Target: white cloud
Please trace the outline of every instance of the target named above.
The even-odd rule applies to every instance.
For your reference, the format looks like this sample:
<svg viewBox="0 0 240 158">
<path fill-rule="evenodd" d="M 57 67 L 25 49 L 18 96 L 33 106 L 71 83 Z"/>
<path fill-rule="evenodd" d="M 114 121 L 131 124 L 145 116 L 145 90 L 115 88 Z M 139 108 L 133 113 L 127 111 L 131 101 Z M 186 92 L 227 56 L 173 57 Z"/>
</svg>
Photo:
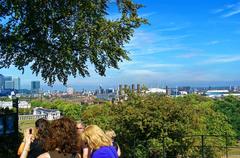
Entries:
<svg viewBox="0 0 240 158">
<path fill-rule="evenodd" d="M 133 61 L 126 61 L 119 63 L 120 70 L 121 69 L 128 68 L 133 66 L 136 65 L 141 64 L 141 62 L 135 60 Z"/>
<path fill-rule="evenodd" d="M 147 18 L 156 14 L 156 12 L 148 12 L 150 13 L 145 13 L 139 14 L 140 17 Z"/>
<path fill-rule="evenodd" d="M 184 53 L 186 54 L 182 54 L 175 57 L 179 58 L 183 58 L 188 59 L 199 56 L 201 55 L 198 53 Z"/>
<path fill-rule="evenodd" d="M 225 17 L 230 17 L 234 15 L 236 15 L 240 13 L 240 8 L 237 8 L 235 9 L 230 12 L 226 14 L 222 15 L 222 17 L 227 18 Z"/>
<path fill-rule="evenodd" d="M 220 41 L 218 40 L 215 40 L 211 41 L 205 44 L 208 45 L 215 45 L 220 43 Z"/>
<path fill-rule="evenodd" d="M 213 57 L 204 61 L 203 64 L 209 64 L 224 63 L 228 63 L 240 61 L 240 56 L 238 55 L 234 56 L 223 56 Z"/>
<path fill-rule="evenodd" d="M 153 76 L 157 74 L 156 72 L 150 70 L 144 69 L 135 69 L 137 70 L 125 71 L 126 74 L 136 75 L 147 76 Z"/>
<path fill-rule="evenodd" d="M 187 28 L 187 26 L 190 24 L 184 24 L 186 25 L 178 26 L 175 25 L 173 26 L 161 28 L 156 31 L 160 32 L 168 32 L 177 31 Z"/>
<path fill-rule="evenodd" d="M 240 14 L 240 2 L 233 4 L 225 5 L 224 8 L 217 9 L 212 12 L 215 14 L 221 14 L 221 17 L 226 18 L 239 14 Z"/>
<path fill-rule="evenodd" d="M 159 33 L 154 33 L 155 31 L 148 32 L 141 30 L 137 30 L 129 43 L 125 44 L 125 48 L 130 51 L 131 55 L 135 56 L 139 56 L 153 54 L 157 54 L 162 52 L 166 52 L 180 50 L 186 50 L 189 49 L 185 47 L 180 44 L 177 43 L 181 41 L 188 37 L 190 37 L 190 35 L 163 35 Z"/>
<path fill-rule="evenodd" d="M 179 64 L 163 64 L 157 63 L 159 64 L 147 64 L 142 67 L 149 68 L 172 68 L 183 67 L 183 65 Z"/>
<path fill-rule="evenodd" d="M 214 12 L 212 13 L 216 14 L 224 11 L 226 9 L 217 9 L 212 11 Z"/>
</svg>

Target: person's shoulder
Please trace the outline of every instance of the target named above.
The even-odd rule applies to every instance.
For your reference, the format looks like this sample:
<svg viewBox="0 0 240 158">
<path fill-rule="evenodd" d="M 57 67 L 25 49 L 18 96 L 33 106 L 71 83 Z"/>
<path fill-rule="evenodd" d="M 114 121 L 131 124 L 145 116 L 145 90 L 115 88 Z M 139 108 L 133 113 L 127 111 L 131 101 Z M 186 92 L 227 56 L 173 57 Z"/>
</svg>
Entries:
<svg viewBox="0 0 240 158">
<path fill-rule="evenodd" d="M 45 153 L 44 153 L 38 156 L 37 158 L 51 158 L 49 153 L 47 152 Z"/>
<path fill-rule="evenodd" d="M 113 156 L 113 152 L 115 149 L 111 146 L 103 146 L 105 147 L 101 147 L 93 152 L 92 156 L 94 157 L 92 158 L 105 158 L 106 157 L 111 158 L 115 158 Z"/>
</svg>

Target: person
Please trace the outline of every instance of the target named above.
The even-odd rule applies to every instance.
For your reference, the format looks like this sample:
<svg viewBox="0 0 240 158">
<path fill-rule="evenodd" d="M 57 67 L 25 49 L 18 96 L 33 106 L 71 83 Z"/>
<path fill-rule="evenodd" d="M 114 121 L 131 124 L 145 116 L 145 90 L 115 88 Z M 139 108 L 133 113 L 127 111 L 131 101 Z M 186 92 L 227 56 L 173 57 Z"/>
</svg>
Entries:
<svg viewBox="0 0 240 158">
<path fill-rule="evenodd" d="M 82 144 L 80 150 L 80 151 L 82 158 L 90 158 L 91 152 L 91 151 L 86 144 Z M 78 135 L 81 137 L 81 134 L 84 132 L 85 126 L 82 122 L 78 121 L 76 126 Z"/>
<path fill-rule="evenodd" d="M 29 156 L 30 146 L 33 141 L 34 137 L 33 134 L 28 132 L 29 130 L 28 128 L 26 131 L 25 129 L 24 136 L 24 142 L 22 142 L 22 144 L 20 146 L 21 149 L 18 150 L 21 150 L 22 148 L 22 151 L 18 151 L 20 154 L 21 152 L 20 157 L 21 158 L 27 158 Z"/>
<path fill-rule="evenodd" d="M 47 129 L 49 125 L 49 123 L 46 119 L 42 118 L 40 119 L 38 119 L 35 123 L 35 128 L 29 128 L 25 130 L 24 135 L 24 140 L 21 144 L 18 150 L 18 156 L 19 154 L 21 158 L 35 158 L 45 152 L 44 148 L 43 150 L 44 139 L 46 138 L 47 134 Z M 26 141 L 29 146 L 29 148 L 27 145 L 26 147 Z M 30 138 L 31 142 L 27 142 Z M 25 149 L 25 151 L 23 150 Z M 24 154 L 23 152 L 24 151 Z"/>
<path fill-rule="evenodd" d="M 78 121 L 76 126 L 77 132 L 78 134 L 82 134 L 85 128 L 85 126 L 82 122 Z"/>
<path fill-rule="evenodd" d="M 76 127 L 76 123 L 72 120 L 68 118 L 64 117 L 61 118 L 56 120 L 53 120 L 50 126 L 48 131 L 48 135 L 43 146 L 46 151 L 48 151 L 37 157 L 40 158 L 81 158 L 81 156 L 77 153 L 78 147 L 79 149 L 80 140 L 78 137 Z"/>
<path fill-rule="evenodd" d="M 114 130 L 109 130 L 105 131 L 106 135 L 111 139 L 112 143 L 112 144 L 116 150 L 119 157 L 121 156 L 121 152 L 120 148 L 118 144 L 115 140 L 116 136 L 116 134 Z"/>
<path fill-rule="evenodd" d="M 119 158 L 115 149 L 112 145 L 111 139 L 107 136 L 101 128 L 96 125 L 90 125 L 88 126 L 87 126 L 82 134 L 82 140 L 87 143 L 87 144 L 92 150 L 91 154 L 91 158 Z"/>
</svg>

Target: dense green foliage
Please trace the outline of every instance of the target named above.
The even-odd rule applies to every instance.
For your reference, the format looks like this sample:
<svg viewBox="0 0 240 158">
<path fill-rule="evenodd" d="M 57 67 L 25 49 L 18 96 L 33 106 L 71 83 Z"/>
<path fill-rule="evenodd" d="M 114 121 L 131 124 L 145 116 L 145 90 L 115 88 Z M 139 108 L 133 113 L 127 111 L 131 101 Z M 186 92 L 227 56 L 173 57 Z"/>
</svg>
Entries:
<svg viewBox="0 0 240 158">
<path fill-rule="evenodd" d="M 0 101 L 11 101 L 13 100 L 7 97 L 0 97 Z"/>
<path fill-rule="evenodd" d="M 80 105 L 75 103 L 68 102 L 61 100 L 57 100 L 52 102 L 48 101 L 34 100 L 32 100 L 31 103 L 32 108 L 37 107 L 41 107 L 51 109 L 57 109 L 61 111 L 62 115 L 73 118 L 73 119 L 78 120 L 80 119 L 82 110 L 86 107 L 84 105 Z"/>
<path fill-rule="evenodd" d="M 55 1 L 27 0 L 2 0 L 0 6 L 0 68 L 7 67 L 13 65 L 24 72 L 24 67 L 30 64 L 34 74 L 40 74 L 44 80 L 50 84 L 54 83 L 56 79 L 66 84 L 69 75 L 75 76 L 79 75 L 84 77 L 89 74 L 88 66 L 89 62 L 95 66 L 95 71 L 101 75 L 105 75 L 106 68 L 118 68 L 118 63 L 128 58 L 127 51 L 124 47 L 124 43 L 128 43 L 135 29 L 147 21 L 138 16 L 138 10 L 142 5 L 135 4 L 130 0 L 115 0 L 119 3 L 115 3 L 118 7 L 120 18 L 116 19 L 108 19 L 106 16 L 108 15 L 107 10 L 111 0 L 59 0 Z"/>
<path fill-rule="evenodd" d="M 215 100 L 205 97 L 197 95 L 189 95 L 182 97 L 173 98 L 161 95 L 147 95 L 143 96 L 134 94 L 130 94 L 128 100 L 115 104 L 106 103 L 99 105 L 82 106 L 60 100 L 51 102 L 36 100 L 32 101 L 32 107 L 41 106 L 47 108 L 57 108 L 66 116 L 75 118 L 76 120 L 80 119 L 87 124 L 96 124 L 105 130 L 114 129 L 117 134 L 117 140 L 121 147 L 124 157 L 132 157 L 133 155 L 138 158 L 157 157 L 163 156 L 163 154 L 168 157 L 176 157 L 177 155 L 181 155 L 185 157 L 200 157 L 204 152 L 204 156 L 210 158 L 217 158 L 222 155 L 226 145 L 233 145 L 236 141 L 235 135 L 238 130 L 237 121 L 239 121 L 238 113 L 239 107 L 239 99 L 231 96 L 219 100 Z M 202 152 L 201 143 L 205 143 Z"/>
<path fill-rule="evenodd" d="M 32 114 L 32 108 L 19 108 L 19 115 L 28 115 Z"/>
<path fill-rule="evenodd" d="M 150 157 L 163 155 L 163 143 L 165 150 L 165 155 L 169 157 L 175 157 L 178 155 L 200 157 L 200 147 L 196 148 L 193 146 L 201 146 L 201 137 L 199 136 L 193 137 L 193 135 L 227 135 L 234 135 L 231 125 L 229 125 L 224 115 L 213 110 L 214 101 L 200 96 L 192 95 L 184 97 L 174 98 L 158 95 L 149 95 L 145 96 L 131 95 L 126 102 L 115 105 L 90 106 L 82 113 L 82 120 L 89 124 L 96 124 L 105 129 L 113 129 L 117 132 L 119 144 L 122 146 L 124 155 L 127 157 L 132 157 L 134 153 L 136 157 Z M 204 139 L 205 143 L 204 152 L 206 157 L 218 157 L 222 148 L 212 147 L 217 144 L 224 147 L 225 141 L 224 137 L 220 138 L 209 137 Z M 231 141 L 229 138 L 229 144 Z"/>
<path fill-rule="evenodd" d="M 238 97 L 230 96 L 229 96 L 222 99 L 216 101 L 215 108 L 216 110 L 221 112 L 225 114 L 227 116 L 228 120 L 228 122 L 232 125 L 236 132 L 237 132 L 238 136 L 240 136 L 240 100 Z"/>
</svg>

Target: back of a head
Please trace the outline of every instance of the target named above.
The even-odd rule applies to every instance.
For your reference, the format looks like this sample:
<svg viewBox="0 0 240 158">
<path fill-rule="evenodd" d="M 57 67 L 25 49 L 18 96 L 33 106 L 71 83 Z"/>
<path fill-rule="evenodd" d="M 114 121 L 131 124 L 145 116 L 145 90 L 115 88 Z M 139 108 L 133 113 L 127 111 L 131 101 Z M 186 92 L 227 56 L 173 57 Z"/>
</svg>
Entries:
<svg viewBox="0 0 240 158">
<path fill-rule="evenodd" d="M 70 153 L 77 150 L 77 141 L 79 140 L 76 131 L 76 123 L 72 120 L 68 118 L 64 117 L 57 120 L 52 121 L 49 128 L 49 135 L 47 139 L 46 138 L 46 142 L 44 145 L 45 150 L 50 151 L 55 150 L 57 147 L 60 151 L 61 152 L 66 153 Z"/>
<path fill-rule="evenodd" d="M 43 118 L 39 118 L 41 119 L 36 120 L 35 125 L 36 128 L 38 128 L 42 125 L 44 125 L 44 127 L 48 127 L 49 125 L 49 121 Z"/>
<path fill-rule="evenodd" d="M 49 121 L 43 118 L 38 119 L 35 123 L 35 127 L 40 129 L 44 130 L 49 127 L 50 124 Z"/>
<path fill-rule="evenodd" d="M 86 127 L 82 135 L 82 137 L 83 141 L 87 142 L 90 148 L 95 149 L 97 149 L 102 146 L 110 146 L 111 144 L 111 140 L 104 132 L 101 128 L 96 125 L 90 125 Z"/>
<path fill-rule="evenodd" d="M 116 134 L 114 130 L 108 130 L 104 132 L 106 133 L 105 134 L 112 139 L 114 139 L 116 136 Z"/>
<path fill-rule="evenodd" d="M 37 136 L 41 139 L 47 136 L 48 134 L 47 135 L 48 132 L 47 131 L 49 127 L 50 124 L 49 121 L 43 118 L 38 119 L 35 123 L 35 126 L 37 130 Z"/>
</svg>

